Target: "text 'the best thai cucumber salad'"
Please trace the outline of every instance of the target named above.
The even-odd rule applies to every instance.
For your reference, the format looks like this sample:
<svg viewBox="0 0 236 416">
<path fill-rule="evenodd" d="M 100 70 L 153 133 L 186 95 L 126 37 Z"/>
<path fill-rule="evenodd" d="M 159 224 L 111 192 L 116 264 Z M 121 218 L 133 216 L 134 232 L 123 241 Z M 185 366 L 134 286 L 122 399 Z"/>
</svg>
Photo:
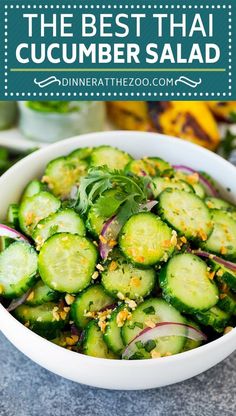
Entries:
<svg viewBox="0 0 236 416">
<path fill-rule="evenodd" d="M 236 315 L 236 207 L 221 198 L 212 178 L 204 172 L 198 172 L 186 166 L 172 165 L 158 157 L 144 157 L 138 161 L 120 149 L 105 146 L 77 149 L 67 156 L 58 158 L 48 163 L 41 181 L 35 178 L 27 185 L 19 202 L 9 206 L 7 217 L 0 225 L 0 294 L 2 303 L 14 317 L 29 329 L 59 345 L 73 351 L 100 358 L 133 360 L 166 357 L 198 347 L 219 337 L 233 329 Z"/>
</svg>

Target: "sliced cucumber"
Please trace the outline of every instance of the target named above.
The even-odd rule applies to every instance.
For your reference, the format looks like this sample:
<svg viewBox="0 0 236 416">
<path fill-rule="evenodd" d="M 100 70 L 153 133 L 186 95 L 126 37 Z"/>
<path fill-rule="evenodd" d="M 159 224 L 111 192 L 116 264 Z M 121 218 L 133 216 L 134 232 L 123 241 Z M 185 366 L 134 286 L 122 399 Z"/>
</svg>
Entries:
<svg viewBox="0 0 236 416">
<path fill-rule="evenodd" d="M 231 212 L 236 211 L 236 207 L 228 202 L 219 198 L 213 197 L 207 197 L 205 201 L 207 205 L 210 209 L 217 209 Z"/>
<path fill-rule="evenodd" d="M 128 163 L 132 160 L 132 158 L 129 154 L 118 149 L 110 146 L 104 145 L 105 146 L 100 146 L 94 149 L 91 156 L 91 166 L 106 166 L 110 169 L 113 170 L 117 169 L 119 170 L 123 170 Z"/>
<path fill-rule="evenodd" d="M 213 223 L 214 223 L 214 228 L 212 233 L 206 242 L 201 245 L 207 251 L 214 253 L 219 254 L 229 259 L 236 260 L 236 222 L 230 216 L 226 215 L 224 211 L 220 210 L 211 210 Z"/>
<path fill-rule="evenodd" d="M 13 298 L 20 296 L 27 291 L 28 288 L 32 286 L 36 279 L 37 265 L 37 254 L 33 248 L 27 243 L 21 242 L 14 242 L 0 254 L 0 282 L 1 294 L 6 297 Z"/>
<path fill-rule="evenodd" d="M 87 355 L 100 358 L 113 359 L 117 359 L 117 356 L 109 350 L 103 338 L 103 335 L 96 321 L 92 320 L 87 326 L 85 330 L 85 332 L 83 344 L 83 353 Z"/>
<path fill-rule="evenodd" d="M 170 164 L 162 159 L 157 157 L 148 157 L 138 160 L 134 160 L 129 163 L 125 169 L 127 173 L 132 173 L 139 176 L 143 176 L 145 174 L 154 177 L 167 170 L 172 169 Z"/>
<path fill-rule="evenodd" d="M 91 286 L 86 289 L 80 294 L 79 294 L 74 302 L 71 307 L 71 316 L 74 321 L 79 328 L 85 328 L 85 327 L 91 319 L 91 318 L 84 316 L 88 312 L 97 312 L 102 309 L 106 308 L 115 303 L 114 298 L 105 293 L 103 288 L 100 284 L 96 284 Z"/>
<path fill-rule="evenodd" d="M 179 190 L 167 189 L 159 195 L 158 211 L 163 220 L 167 222 L 171 226 L 176 229 L 176 231 L 190 239 L 205 241 L 211 233 L 213 228 L 210 211 L 202 200 L 197 195 Z"/>
<path fill-rule="evenodd" d="M 19 210 L 19 221 L 21 230 L 26 234 L 31 236 L 34 229 L 40 220 L 47 217 L 51 214 L 55 212 L 59 209 L 61 204 L 59 200 L 52 195 L 51 193 L 47 192 L 40 192 L 33 196 L 25 199 L 21 204 Z"/>
<path fill-rule="evenodd" d="M 35 285 L 32 289 L 31 293 L 30 294 L 26 301 L 26 304 L 33 306 L 37 306 L 47 302 L 51 302 L 59 300 L 58 299 L 60 294 L 57 292 L 53 290 L 46 285 L 45 286 L 44 282 L 40 279 Z"/>
<path fill-rule="evenodd" d="M 168 188 L 180 190 L 187 192 L 193 193 L 194 192 L 193 188 L 184 181 L 179 179 L 172 178 L 166 177 L 157 177 L 153 179 L 151 186 L 152 191 L 154 198 L 158 197 L 161 193 L 162 192 Z"/>
<path fill-rule="evenodd" d="M 45 190 L 45 185 L 41 182 L 39 180 L 35 179 L 35 180 L 30 181 L 26 187 L 23 193 L 21 200 L 21 202 L 25 199 L 29 197 L 31 197 Z"/>
<path fill-rule="evenodd" d="M 124 343 L 121 334 L 121 327 L 123 322 L 122 321 L 119 325 L 119 315 L 120 317 L 121 313 L 125 313 L 128 316 L 130 313 L 128 309 L 127 305 L 122 303 L 122 304 L 115 309 L 112 313 L 110 319 L 108 320 L 104 335 L 104 339 L 110 350 L 114 353 L 120 356 L 124 348 Z"/>
<path fill-rule="evenodd" d="M 79 148 L 70 153 L 69 156 L 70 160 L 77 162 L 83 160 L 87 161 L 89 164 L 90 160 L 90 159 L 93 149 L 92 147 L 85 147 L 83 148 Z"/>
<path fill-rule="evenodd" d="M 119 258 L 117 260 L 113 260 L 109 262 L 105 269 L 102 273 L 102 279 L 101 281 L 105 289 L 110 295 L 115 296 L 120 293 L 124 296 L 130 299 L 142 299 L 150 294 L 155 284 L 156 278 L 156 274 L 154 269 L 140 269 L 129 263 L 125 259 Z"/>
<path fill-rule="evenodd" d="M 202 345 L 202 341 L 198 340 L 198 341 L 188 338 L 187 338 L 183 349 L 183 353 L 184 351 L 188 351 L 198 347 Z M 201 331 L 201 329 L 199 325 L 195 322 L 191 320 L 186 320 L 186 324 L 192 327 L 197 330 Z"/>
<path fill-rule="evenodd" d="M 194 183 L 192 186 L 196 195 L 200 198 L 203 199 L 205 198 L 206 194 L 205 190 L 203 186 L 199 181 L 198 183 Z"/>
<path fill-rule="evenodd" d="M 69 197 L 72 187 L 79 184 L 81 178 L 86 174 L 88 167 L 88 163 L 84 160 L 75 160 L 74 156 L 60 157 L 52 161 L 47 165 L 44 177 L 42 179 L 44 183 L 46 183 L 55 196 L 65 199 Z"/>
<path fill-rule="evenodd" d="M 229 291 L 225 292 L 227 293 L 222 293 L 221 292 L 219 301 L 217 305 L 220 309 L 226 312 L 235 316 L 236 314 L 236 296 L 233 292 Z"/>
<path fill-rule="evenodd" d="M 53 235 L 57 233 L 68 232 L 72 234 L 77 234 L 83 237 L 86 233 L 86 231 L 84 223 L 81 217 L 72 209 L 64 209 L 49 216 L 38 223 L 35 228 L 32 237 L 37 244 L 38 247 L 40 248 L 47 239 Z"/>
<path fill-rule="evenodd" d="M 122 335 L 125 345 L 128 345 L 142 330 L 151 326 L 151 324 L 155 324 L 163 322 L 175 322 L 185 324 L 185 320 L 177 310 L 172 306 L 168 304 L 164 299 L 152 298 L 141 303 L 132 313 L 131 319 L 127 321 L 122 328 Z M 176 354 L 182 351 L 185 341 L 186 328 L 183 326 L 182 330 L 183 332 L 183 336 L 175 336 L 161 337 L 155 340 L 156 346 L 154 347 L 154 351 L 164 355 L 168 353 L 172 354 Z M 137 350 L 138 356 L 132 358 L 150 358 L 151 354 L 143 348 L 139 349 L 137 345 Z"/>
<path fill-rule="evenodd" d="M 3 251 L 8 247 L 9 247 L 9 245 L 13 243 L 15 240 L 12 239 L 7 237 L 1 236 L 0 237 L 0 254 Z"/>
<path fill-rule="evenodd" d="M 134 263 L 141 266 L 151 266 L 156 264 L 163 260 L 167 260 L 168 256 L 173 252 L 175 245 L 173 238 L 172 230 L 159 218 L 155 215 L 151 213 L 138 213 L 140 214 L 133 215 L 125 224 L 121 231 L 119 242 L 121 250 L 128 259 Z"/>
<path fill-rule="evenodd" d="M 186 312 L 190 313 L 200 311 L 204 311 L 217 304 L 219 298 L 218 288 L 215 283 L 210 279 L 207 265 L 203 260 L 196 256 L 191 254 L 186 253 L 184 254 L 179 254 L 173 257 L 161 271 L 159 276 L 160 284 L 163 290 L 163 295 L 165 299 L 182 312 Z"/>
<path fill-rule="evenodd" d="M 77 293 L 81 291 L 90 284 L 97 260 L 97 250 L 90 240 L 84 237 L 67 233 L 59 233 L 49 238 L 44 244 L 40 252 L 38 262 L 40 275 L 45 284 L 51 288 L 60 292 Z"/>
<path fill-rule="evenodd" d="M 210 326 L 217 332 L 223 332 L 229 321 L 231 316 L 230 314 L 222 310 L 219 307 L 215 306 L 204 312 L 199 312 L 195 314 L 195 317 L 201 325 Z"/>
<path fill-rule="evenodd" d="M 227 284 L 232 290 L 236 292 L 236 273 L 222 265 L 212 260 L 208 261 L 210 262 L 212 269 L 216 272 L 216 276 L 221 280 Z"/>
<path fill-rule="evenodd" d="M 13 227 L 19 228 L 19 204 L 10 204 L 8 208 L 7 215 L 7 222 L 8 222 L 13 225 Z"/>
<path fill-rule="evenodd" d="M 96 237 L 100 235 L 104 225 L 106 221 L 114 215 L 115 215 L 123 201 L 126 196 L 118 189 L 112 189 L 103 193 L 96 201 L 91 207 L 88 212 L 87 218 L 86 225 L 91 234 Z"/>
<path fill-rule="evenodd" d="M 56 303 L 44 303 L 44 304 L 37 306 L 22 305 L 15 309 L 14 314 L 15 317 L 33 331 L 42 336 L 49 339 L 52 339 L 59 336 L 60 331 L 65 325 L 67 321 L 68 315 L 68 311 L 61 310 Z"/>
</svg>

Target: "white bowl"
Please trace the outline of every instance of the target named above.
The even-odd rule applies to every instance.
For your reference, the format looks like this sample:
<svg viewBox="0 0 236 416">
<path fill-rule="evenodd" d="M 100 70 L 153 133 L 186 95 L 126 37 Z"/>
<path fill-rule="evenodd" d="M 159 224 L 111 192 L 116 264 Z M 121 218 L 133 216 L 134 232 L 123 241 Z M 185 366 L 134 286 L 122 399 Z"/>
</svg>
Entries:
<svg viewBox="0 0 236 416">
<path fill-rule="evenodd" d="M 173 356 L 158 359 L 129 361 L 100 359 L 79 354 L 59 347 L 35 334 L 21 324 L 14 318 L 0 304 L 0 328 L 7 338 L 21 351 L 34 361 L 45 368 L 59 375 L 74 381 L 92 386 L 104 388 L 129 390 L 154 388 L 179 382 L 194 376 L 208 369 L 223 360 L 236 349 L 236 329 L 212 342 L 196 349 Z M 41 176 L 48 161 L 56 157 L 67 154 L 78 147 L 93 146 L 108 144 L 127 151 L 137 158 L 144 156 L 159 156 L 172 163 L 188 165 L 199 170 L 204 170 L 214 177 L 221 186 L 224 196 L 235 202 L 236 190 L 236 169 L 226 161 L 213 153 L 193 144 L 177 139 L 152 133 L 140 132 L 117 132 L 111 132 L 90 134 L 65 140 L 33 153 L 18 163 L 0 178 L 0 218 L 4 218 L 9 204 L 18 200 L 25 185 L 32 179 Z M 231 192 L 226 190 L 231 188 Z"/>
</svg>

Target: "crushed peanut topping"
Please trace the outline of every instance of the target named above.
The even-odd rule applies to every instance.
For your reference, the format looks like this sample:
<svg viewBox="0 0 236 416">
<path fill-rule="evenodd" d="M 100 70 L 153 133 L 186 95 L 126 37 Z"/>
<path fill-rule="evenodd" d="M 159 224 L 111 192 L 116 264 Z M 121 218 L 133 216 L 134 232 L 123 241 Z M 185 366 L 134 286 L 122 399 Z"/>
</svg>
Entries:
<svg viewBox="0 0 236 416">
<path fill-rule="evenodd" d="M 109 239 L 108 246 L 112 248 L 117 245 L 117 241 L 113 239 L 111 239 L 110 241 Z"/>
<path fill-rule="evenodd" d="M 166 352 L 164 355 L 165 357 L 170 356 L 173 354 L 169 352 Z"/>
<path fill-rule="evenodd" d="M 206 233 L 201 228 L 198 232 L 198 236 L 200 237 L 202 241 L 206 241 L 207 239 L 208 238 Z"/>
<path fill-rule="evenodd" d="M 68 236 L 66 236 L 61 239 L 63 241 L 68 241 Z"/>
<path fill-rule="evenodd" d="M 151 357 L 154 358 L 160 358 L 161 356 L 160 352 L 153 350 L 151 352 Z"/>
<path fill-rule="evenodd" d="M 220 299 L 223 299 L 227 297 L 228 296 L 224 293 L 222 293 L 219 295 Z"/>
<path fill-rule="evenodd" d="M 32 291 L 28 296 L 26 300 L 29 301 L 33 300 L 34 298 L 34 294 L 35 296 L 34 291 Z"/>
<path fill-rule="evenodd" d="M 140 278 L 136 276 L 133 276 L 130 281 L 130 285 L 136 287 L 136 288 L 140 287 L 141 283 Z"/>
<path fill-rule="evenodd" d="M 75 296 L 72 295 L 67 293 L 65 296 L 65 300 L 67 304 L 68 305 L 74 304 L 73 303 L 75 300 Z"/>
<path fill-rule="evenodd" d="M 78 335 L 71 335 L 71 337 L 66 337 L 66 344 L 71 346 L 75 345 L 78 341 L 79 339 Z"/>
<path fill-rule="evenodd" d="M 30 326 L 30 322 L 28 321 L 23 325 L 27 328 L 31 327 Z"/>
<path fill-rule="evenodd" d="M 196 171 L 194 174 L 190 175 L 187 176 L 186 180 L 189 184 L 193 185 L 199 182 L 199 175 Z"/>
<path fill-rule="evenodd" d="M 95 271 L 92 276 L 92 279 L 95 280 L 97 279 L 99 275 L 98 271 Z"/>
<path fill-rule="evenodd" d="M 58 312 L 57 312 L 59 308 L 58 307 L 54 307 L 52 313 L 54 320 L 59 321 L 60 320 L 60 316 Z"/>
<path fill-rule="evenodd" d="M 40 315 L 36 320 L 36 321 L 41 322 L 42 322 L 42 317 Z"/>
<path fill-rule="evenodd" d="M 119 293 L 118 291 L 117 296 L 120 300 L 125 300 L 125 296 L 120 292 Z"/>
<path fill-rule="evenodd" d="M 153 328 L 157 325 L 150 319 L 149 318 L 146 322 L 145 320 L 145 325 L 149 327 L 149 328 Z"/>
<path fill-rule="evenodd" d="M 224 273 L 222 269 L 219 269 L 216 273 L 216 274 L 218 277 L 222 277 Z"/>
<path fill-rule="evenodd" d="M 116 261 L 112 261 L 109 266 L 109 271 L 115 271 L 117 269 L 118 265 Z"/>
<path fill-rule="evenodd" d="M 0 294 L 3 294 L 4 293 L 4 289 L 3 285 L 0 285 Z"/>
<path fill-rule="evenodd" d="M 227 254 L 227 249 L 226 248 L 222 246 L 220 250 L 220 252 L 222 255 Z"/>
<path fill-rule="evenodd" d="M 65 320 L 67 318 L 68 312 L 63 311 L 59 313 L 59 319 L 62 318 L 60 319 Z"/>
<path fill-rule="evenodd" d="M 104 267 L 100 264 L 97 264 L 96 267 L 99 271 L 104 271 Z"/>
<path fill-rule="evenodd" d="M 104 332 L 105 334 L 106 325 L 107 327 L 107 322 L 105 321 L 100 321 L 99 319 L 98 323 L 98 327 L 99 326 L 103 334 Z"/>
<path fill-rule="evenodd" d="M 177 244 L 177 232 L 174 230 L 172 230 L 172 236 L 170 241 L 171 245 L 172 245 L 176 246 Z"/>
<path fill-rule="evenodd" d="M 131 300 L 127 298 L 125 298 L 125 303 L 133 310 L 137 307 L 137 303 L 133 300 Z"/>
<path fill-rule="evenodd" d="M 183 237 L 180 237 L 181 242 L 185 244 L 187 243 L 187 240 L 185 236 L 181 236 Z"/>
<path fill-rule="evenodd" d="M 215 276 L 215 272 L 213 271 L 208 273 L 208 278 L 211 280 L 213 280 Z"/>
<path fill-rule="evenodd" d="M 224 335 L 225 335 L 233 330 L 233 327 L 229 326 L 225 328 L 224 331 Z"/>
<path fill-rule="evenodd" d="M 107 240 L 106 239 L 103 235 L 99 235 L 99 240 L 100 240 L 102 244 L 107 244 Z"/>
<path fill-rule="evenodd" d="M 118 327 L 122 327 L 124 324 L 126 320 L 130 320 L 132 316 L 132 314 L 126 309 L 124 309 L 118 313 L 116 319 L 116 320 Z"/>
</svg>

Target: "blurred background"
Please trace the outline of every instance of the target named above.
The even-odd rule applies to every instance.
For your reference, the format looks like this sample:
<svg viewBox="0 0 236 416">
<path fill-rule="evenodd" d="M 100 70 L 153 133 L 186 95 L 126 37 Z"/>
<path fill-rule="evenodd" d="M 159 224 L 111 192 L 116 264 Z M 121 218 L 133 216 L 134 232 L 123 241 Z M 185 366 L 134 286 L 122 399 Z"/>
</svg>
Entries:
<svg viewBox="0 0 236 416">
<path fill-rule="evenodd" d="M 202 102 L 190 101 L 158 101 L 154 102 L 136 101 L 117 101 L 111 102 L 83 101 L 28 101 L 22 102 L 0 101 L 0 175 L 21 158 L 39 148 L 60 140 L 77 135 L 91 132 L 117 129 L 128 130 L 151 131 L 182 138 L 195 143 L 217 153 L 226 158 L 236 165 L 236 101 L 227 102 L 215 101 Z"/>
</svg>

